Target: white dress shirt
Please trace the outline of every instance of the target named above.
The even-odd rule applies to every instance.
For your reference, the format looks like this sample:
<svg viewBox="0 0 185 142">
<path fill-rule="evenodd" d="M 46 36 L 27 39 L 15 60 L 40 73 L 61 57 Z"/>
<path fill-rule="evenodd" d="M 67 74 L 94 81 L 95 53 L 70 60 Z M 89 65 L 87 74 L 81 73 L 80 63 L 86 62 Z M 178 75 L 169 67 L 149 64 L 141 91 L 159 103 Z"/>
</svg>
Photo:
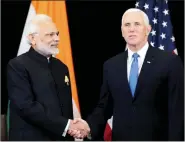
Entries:
<svg viewBox="0 0 185 142">
<path fill-rule="evenodd" d="M 65 137 L 69 128 L 70 120 L 68 118 L 68 122 L 62 135 L 64 137 Z"/>
<path fill-rule="evenodd" d="M 138 69 L 139 67 L 138 73 L 138 77 L 139 75 L 143 64 L 146 54 L 147 51 L 149 47 L 148 41 L 139 51 L 137 51 L 138 56 L 139 54 L 138 61 Z M 128 47 L 128 51 L 127 66 L 127 78 L 129 82 L 129 78 L 131 66 L 133 61 L 133 57 L 131 56 L 136 52 L 131 51 Z"/>
</svg>

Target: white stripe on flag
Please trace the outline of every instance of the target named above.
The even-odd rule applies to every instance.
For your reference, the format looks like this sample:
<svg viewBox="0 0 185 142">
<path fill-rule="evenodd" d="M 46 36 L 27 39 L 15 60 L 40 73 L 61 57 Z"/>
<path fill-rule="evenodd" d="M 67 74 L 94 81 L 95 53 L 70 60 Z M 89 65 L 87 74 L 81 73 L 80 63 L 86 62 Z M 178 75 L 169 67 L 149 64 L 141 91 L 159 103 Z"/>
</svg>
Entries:
<svg viewBox="0 0 185 142">
<path fill-rule="evenodd" d="M 30 45 L 28 44 L 26 35 L 27 33 L 28 23 L 36 14 L 35 10 L 32 4 L 30 4 L 30 6 L 27 17 L 24 28 L 20 44 L 19 49 L 17 55 L 18 56 L 26 52 L 30 49 Z"/>
<path fill-rule="evenodd" d="M 111 129 L 112 129 L 113 115 L 108 121 L 108 123 Z"/>
</svg>

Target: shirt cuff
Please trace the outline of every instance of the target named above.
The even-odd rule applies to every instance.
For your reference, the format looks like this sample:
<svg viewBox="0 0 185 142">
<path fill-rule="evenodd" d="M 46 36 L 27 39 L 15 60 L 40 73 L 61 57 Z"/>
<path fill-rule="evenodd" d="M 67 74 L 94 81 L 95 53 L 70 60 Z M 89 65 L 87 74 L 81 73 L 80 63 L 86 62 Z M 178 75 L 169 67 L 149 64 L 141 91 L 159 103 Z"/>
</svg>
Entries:
<svg viewBox="0 0 185 142">
<path fill-rule="evenodd" d="M 70 120 L 68 120 L 68 122 L 62 135 L 64 137 L 65 137 L 69 128 L 70 122 Z"/>
<path fill-rule="evenodd" d="M 90 132 L 87 136 L 87 137 L 90 141 L 92 138 L 91 134 Z"/>
</svg>

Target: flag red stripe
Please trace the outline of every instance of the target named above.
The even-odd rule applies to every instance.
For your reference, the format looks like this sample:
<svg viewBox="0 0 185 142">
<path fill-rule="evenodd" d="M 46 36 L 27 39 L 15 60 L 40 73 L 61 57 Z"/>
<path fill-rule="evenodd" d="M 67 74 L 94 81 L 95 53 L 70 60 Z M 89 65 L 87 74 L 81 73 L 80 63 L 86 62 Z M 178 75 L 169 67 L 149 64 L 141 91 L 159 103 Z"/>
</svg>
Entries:
<svg viewBox="0 0 185 142">
<path fill-rule="evenodd" d="M 107 141 L 111 141 L 112 139 L 112 130 L 108 123 L 107 122 L 106 127 L 104 133 L 104 140 Z"/>
</svg>

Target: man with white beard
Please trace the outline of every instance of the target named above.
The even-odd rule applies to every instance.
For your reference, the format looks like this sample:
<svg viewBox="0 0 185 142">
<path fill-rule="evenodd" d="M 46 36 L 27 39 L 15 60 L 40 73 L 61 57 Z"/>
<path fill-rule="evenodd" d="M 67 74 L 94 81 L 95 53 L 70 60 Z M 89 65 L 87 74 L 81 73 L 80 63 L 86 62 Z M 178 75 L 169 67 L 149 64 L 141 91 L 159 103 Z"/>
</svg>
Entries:
<svg viewBox="0 0 185 142">
<path fill-rule="evenodd" d="M 78 127 L 84 129 L 78 124 L 73 124 L 73 118 L 72 101 L 71 88 L 68 69 L 66 65 L 56 58 L 52 57 L 59 52 L 57 46 L 59 43 L 59 33 L 56 27 L 51 18 L 46 15 L 40 14 L 34 17 L 29 24 L 27 36 L 29 42 L 31 46 L 29 51 L 9 61 L 7 68 L 7 81 L 8 95 L 10 102 L 10 123 L 9 140 L 18 141 L 24 140 L 25 141 L 35 141 L 74 140 L 67 132 L 70 130 L 74 130 Z"/>
</svg>

